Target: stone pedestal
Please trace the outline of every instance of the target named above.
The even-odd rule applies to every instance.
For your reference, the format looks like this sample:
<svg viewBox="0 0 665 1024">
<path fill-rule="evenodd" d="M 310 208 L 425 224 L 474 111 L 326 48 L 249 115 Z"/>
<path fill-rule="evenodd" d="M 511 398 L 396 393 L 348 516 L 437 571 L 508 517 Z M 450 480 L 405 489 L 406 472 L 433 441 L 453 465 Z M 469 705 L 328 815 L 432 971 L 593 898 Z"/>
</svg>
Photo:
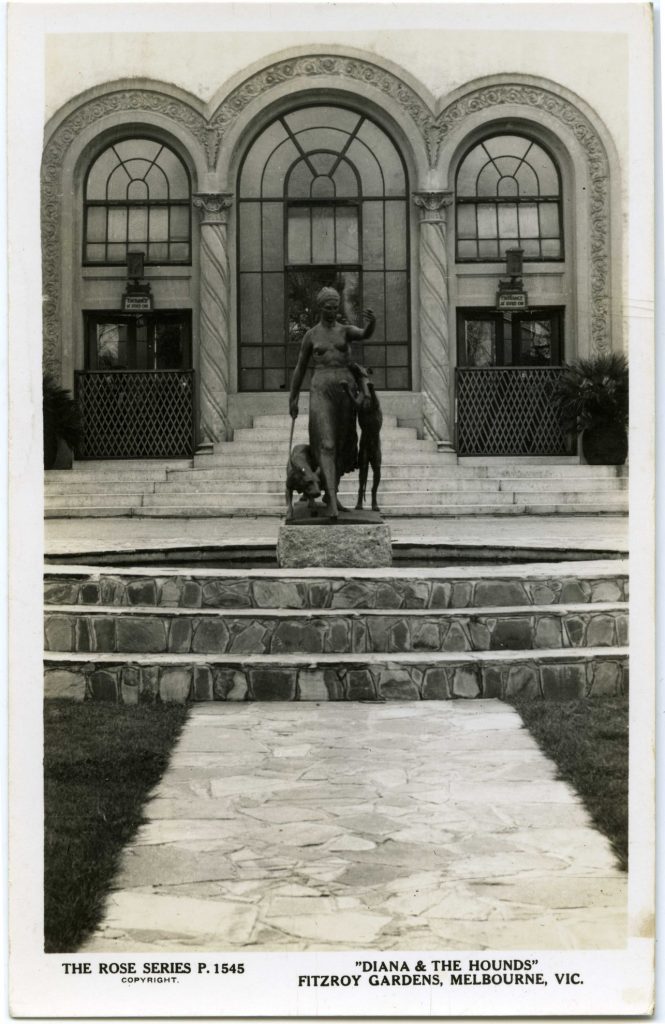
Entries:
<svg viewBox="0 0 665 1024">
<path fill-rule="evenodd" d="M 297 508 L 294 520 L 281 526 L 278 534 L 277 554 L 278 565 L 282 568 L 302 568 L 313 567 L 346 568 L 388 567 L 392 565 L 392 547 L 389 527 L 382 522 L 378 514 L 369 512 L 340 512 L 339 519 L 333 523 L 327 517 L 311 518 L 305 515 Z"/>
</svg>

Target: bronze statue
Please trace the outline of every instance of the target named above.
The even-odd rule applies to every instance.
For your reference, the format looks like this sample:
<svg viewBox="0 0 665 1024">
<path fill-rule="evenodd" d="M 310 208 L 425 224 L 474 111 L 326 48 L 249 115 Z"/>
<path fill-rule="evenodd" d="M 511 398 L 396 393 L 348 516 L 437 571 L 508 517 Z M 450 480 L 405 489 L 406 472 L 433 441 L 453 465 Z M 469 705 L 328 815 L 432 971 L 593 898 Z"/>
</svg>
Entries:
<svg viewBox="0 0 665 1024">
<path fill-rule="evenodd" d="M 357 367 L 358 383 L 358 390 L 352 394 L 357 410 L 358 421 L 361 431 L 359 450 L 359 484 L 356 510 L 362 510 L 366 494 L 366 489 L 369 467 L 371 466 L 373 475 L 371 497 L 371 506 L 373 511 L 379 512 L 377 493 L 381 478 L 382 452 L 380 434 L 382 423 L 382 410 L 373 384 L 369 379 L 369 372 L 362 367 Z"/>
<path fill-rule="evenodd" d="M 297 418 L 299 393 L 306 370 L 311 362 L 313 373 L 310 387 L 309 442 L 314 464 L 320 469 L 321 481 L 326 491 L 330 519 L 337 519 L 340 506 L 336 496 L 341 475 L 354 471 L 358 465 L 358 456 L 355 403 L 351 389 L 355 389 L 357 381 L 351 351 L 351 341 L 370 338 L 375 328 L 375 316 L 371 309 L 364 309 L 363 316 L 368 321 L 364 329 L 338 322 L 337 317 L 340 304 L 340 295 L 334 288 L 325 287 L 317 296 L 320 313 L 320 321 L 305 334 L 291 383 L 289 410 L 292 419 Z"/>
<path fill-rule="evenodd" d="M 293 447 L 288 460 L 285 495 L 287 507 L 287 520 L 293 519 L 293 491 L 300 493 L 307 500 L 310 514 L 317 516 L 315 501 L 321 495 L 320 482 L 320 471 L 315 465 L 310 446 L 301 444 Z"/>
</svg>

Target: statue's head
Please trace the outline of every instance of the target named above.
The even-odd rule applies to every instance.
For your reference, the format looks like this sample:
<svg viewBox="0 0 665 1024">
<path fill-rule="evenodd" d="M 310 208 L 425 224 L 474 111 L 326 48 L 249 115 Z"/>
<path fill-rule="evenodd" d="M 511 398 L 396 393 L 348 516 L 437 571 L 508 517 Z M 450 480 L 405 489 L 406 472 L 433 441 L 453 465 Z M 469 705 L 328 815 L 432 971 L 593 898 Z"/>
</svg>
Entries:
<svg viewBox="0 0 665 1024">
<path fill-rule="evenodd" d="M 340 307 L 341 299 L 339 292 L 333 287 L 326 286 L 320 290 L 317 296 L 317 302 L 320 309 L 321 309 L 326 305 L 335 303 L 336 307 Z"/>
</svg>

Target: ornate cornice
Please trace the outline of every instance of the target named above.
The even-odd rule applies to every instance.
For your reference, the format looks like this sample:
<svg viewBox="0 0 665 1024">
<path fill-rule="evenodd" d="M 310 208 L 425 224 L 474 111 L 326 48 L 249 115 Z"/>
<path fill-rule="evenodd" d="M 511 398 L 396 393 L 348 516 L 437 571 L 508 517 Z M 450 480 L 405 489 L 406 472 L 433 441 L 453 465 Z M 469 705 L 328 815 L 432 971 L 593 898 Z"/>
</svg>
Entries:
<svg viewBox="0 0 665 1024">
<path fill-rule="evenodd" d="M 233 193 L 225 192 L 218 193 L 193 193 L 192 201 L 194 208 L 200 212 L 202 224 L 227 223 L 228 217 L 234 198 Z"/>
</svg>

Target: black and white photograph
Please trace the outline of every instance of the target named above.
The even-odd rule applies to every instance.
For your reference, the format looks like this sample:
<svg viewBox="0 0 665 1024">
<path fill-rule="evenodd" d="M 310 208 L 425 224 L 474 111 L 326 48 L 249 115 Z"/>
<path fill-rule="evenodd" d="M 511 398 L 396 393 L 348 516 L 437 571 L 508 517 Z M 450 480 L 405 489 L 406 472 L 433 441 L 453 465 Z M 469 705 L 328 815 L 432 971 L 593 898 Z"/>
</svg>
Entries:
<svg viewBox="0 0 665 1024">
<path fill-rule="evenodd" d="M 654 247 L 652 6 L 640 3 L 159 4 L 9 4 L 10 802 L 10 1012 L 19 1017 L 647 1015 L 654 1008 Z"/>
</svg>

